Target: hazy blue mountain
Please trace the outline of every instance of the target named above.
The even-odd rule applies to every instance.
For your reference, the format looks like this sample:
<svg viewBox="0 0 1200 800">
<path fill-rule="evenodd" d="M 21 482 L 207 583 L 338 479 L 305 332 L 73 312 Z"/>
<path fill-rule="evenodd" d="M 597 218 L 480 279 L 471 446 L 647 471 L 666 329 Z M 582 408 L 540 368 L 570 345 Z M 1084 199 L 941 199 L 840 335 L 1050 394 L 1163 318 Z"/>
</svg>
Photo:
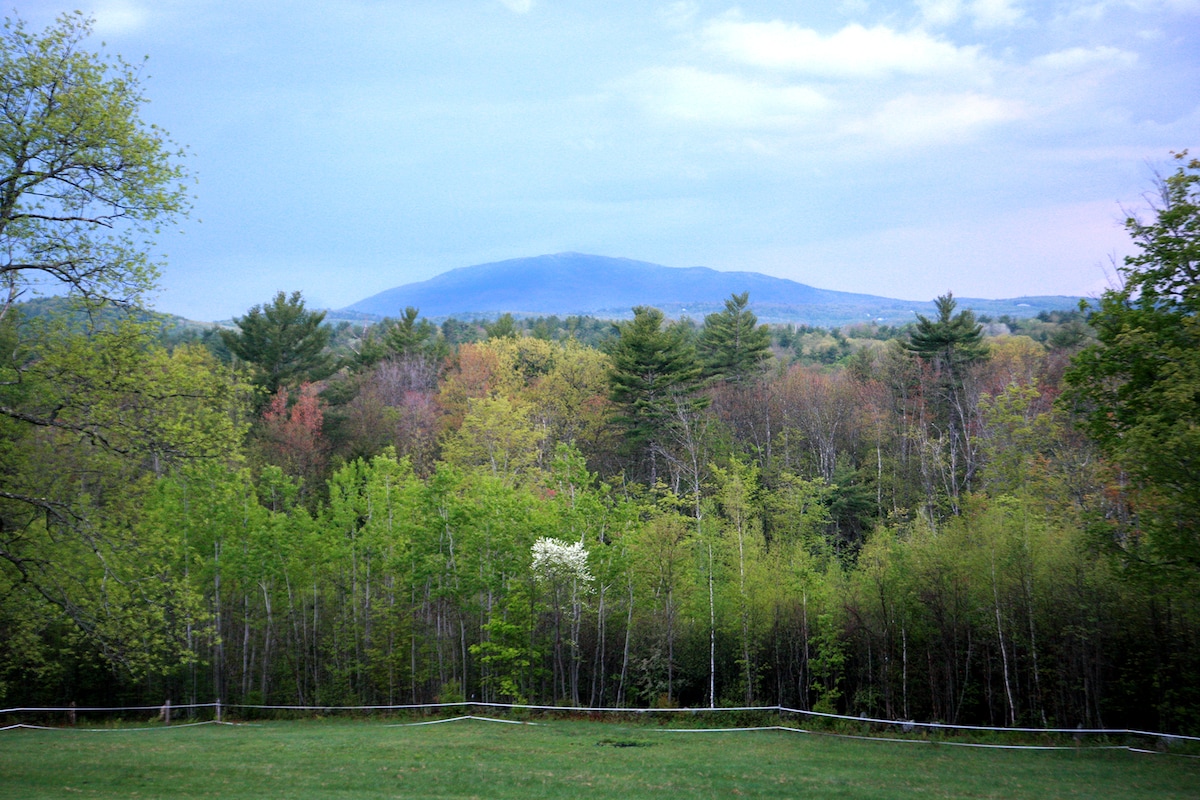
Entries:
<svg viewBox="0 0 1200 800">
<path fill-rule="evenodd" d="M 656 306 L 672 317 L 687 315 L 698 318 L 721 308 L 730 294 L 749 291 L 752 309 L 763 322 L 790 322 L 820 325 L 837 325 L 872 320 L 898 325 L 913 319 L 916 313 L 933 313 L 932 297 L 926 302 L 903 301 L 870 295 L 825 290 L 788 280 L 751 272 L 722 272 L 704 267 L 674 268 L 634 260 L 573 253 L 562 253 L 497 262 L 455 269 L 428 280 L 392 288 L 348 306 L 343 312 L 395 317 L 407 306 L 416 306 L 425 317 L 486 317 L 508 312 L 518 315 L 588 315 L 613 318 L 628 317 L 634 305 Z M 992 315 L 1033 316 L 1040 311 L 1075 308 L 1079 298 L 1053 296 L 994 300 L 961 299 L 959 306 Z"/>
</svg>

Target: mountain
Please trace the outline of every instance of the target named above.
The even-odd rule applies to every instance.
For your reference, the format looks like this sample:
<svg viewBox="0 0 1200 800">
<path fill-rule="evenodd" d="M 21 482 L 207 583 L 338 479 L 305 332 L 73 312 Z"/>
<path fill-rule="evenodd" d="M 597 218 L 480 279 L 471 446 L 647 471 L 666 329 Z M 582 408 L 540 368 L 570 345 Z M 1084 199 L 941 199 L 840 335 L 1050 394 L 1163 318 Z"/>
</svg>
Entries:
<svg viewBox="0 0 1200 800">
<path fill-rule="evenodd" d="M 751 306 L 762 322 L 788 322 L 829 326 L 874 320 L 888 324 L 904 324 L 918 314 L 933 314 L 934 303 L 898 300 L 871 295 L 825 290 L 788 280 L 751 272 L 721 272 L 705 267 L 673 268 L 636 260 L 571 253 L 508 260 L 455 269 L 428 280 L 396 287 L 356 302 L 339 313 L 396 317 L 407 306 L 417 306 L 424 317 L 492 317 L 505 312 L 520 316 L 577 314 L 611 318 L 630 317 L 633 305 L 648 305 L 660 308 L 669 316 L 689 315 L 697 319 L 723 307 L 724 300 L 734 293 L 750 292 Z M 1055 296 L 994 300 L 960 299 L 960 308 L 973 308 L 977 313 L 1026 317 L 1044 310 L 1075 309 L 1079 298 Z"/>
</svg>

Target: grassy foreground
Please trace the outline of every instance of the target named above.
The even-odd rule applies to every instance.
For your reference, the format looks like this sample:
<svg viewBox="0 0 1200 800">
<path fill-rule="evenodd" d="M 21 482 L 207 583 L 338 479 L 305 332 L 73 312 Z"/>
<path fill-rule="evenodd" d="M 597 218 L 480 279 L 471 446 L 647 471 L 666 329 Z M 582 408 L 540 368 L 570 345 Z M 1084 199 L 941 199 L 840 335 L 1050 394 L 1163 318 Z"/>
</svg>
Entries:
<svg viewBox="0 0 1200 800">
<path fill-rule="evenodd" d="M 0 796 L 13 798 L 116 797 L 329 798 L 462 797 L 510 798 L 607 797 L 808 797 L 855 798 L 939 797 L 1056 798 L 1118 796 L 1125 798 L 1193 798 L 1200 795 L 1200 760 L 1116 751 L 1006 751 L 839 739 L 786 732 L 672 733 L 650 726 L 555 720 L 536 727 L 466 720 L 422 727 L 387 727 L 381 722 L 316 721 L 267 723 L 253 727 L 210 726 L 150 731 L 81 732 L 20 730 L 0 732 Z"/>
</svg>

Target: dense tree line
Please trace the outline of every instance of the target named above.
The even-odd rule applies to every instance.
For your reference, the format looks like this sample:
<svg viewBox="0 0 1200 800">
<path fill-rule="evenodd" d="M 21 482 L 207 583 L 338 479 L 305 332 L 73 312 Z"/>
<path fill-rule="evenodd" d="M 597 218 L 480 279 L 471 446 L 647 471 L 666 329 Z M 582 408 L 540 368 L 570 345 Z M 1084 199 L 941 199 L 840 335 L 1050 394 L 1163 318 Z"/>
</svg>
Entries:
<svg viewBox="0 0 1200 800">
<path fill-rule="evenodd" d="M 736 303 L 695 333 L 673 326 L 650 308 L 615 326 L 611 352 L 510 333 L 450 348 L 415 313 L 372 335 L 376 351 L 318 382 L 299 371 L 269 393 L 252 349 L 226 367 L 202 349 L 144 344 L 144 357 L 188 361 L 191 378 L 226 387 L 182 409 L 156 409 L 187 431 L 207 412 L 224 421 L 203 423 L 226 447 L 157 464 L 75 438 L 79 466 L 25 437 L 8 438 L 32 479 L 56 482 L 72 517 L 28 513 L 22 520 L 20 567 L 37 562 L 47 581 L 10 571 L 6 576 L 4 686 L 8 701 L 99 700 L 112 695 L 330 704 L 477 699 L 620 705 L 781 702 L 804 708 L 993 724 L 1124 724 L 1192 730 L 1197 650 L 1194 568 L 1153 559 L 1169 541 L 1138 526 L 1151 511 L 1124 470 L 1076 427 L 1074 405 L 1056 402 L 1071 355 L 1016 336 L 983 338 L 979 326 L 947 296 L 938 316 L 831 369 L 790 363 L 761 343 L 736 379 L 705 365 L 710 327 L 749 313 Z M 581 552 L 582 568 L 564 573 L 538 565 L 536 547 Z M 108 490 L 73 496 L 76 481 L 108 472 Z M 87 589 L 110 581 L 102 602 Z"/>
<path fill-rule="evenodd" d="M 222 334 L 189 342 L 133 311 L 153 272 L 125 236 L 95 273 L 87 261 L 114 220 L 103 218 L 60 274 L 75 304 L 70 314 L 22 313 L 27 262 L 9 258 L 0 340 L 0 696 L 6 704 L 196 701 L 356 704 L 466 699 L 596 705 L 724 705 L 762 702 L 857 714 L 976 723 L 1200 730 L 1200 624 L 1195 467 L 1198 392 L 1195 252 L 1199 163 L 1183 158 L 1151 220 L 1128 222 L 1139 252 L 1122 266 L 1126 281 L 1091 311 L 1047 316 L 1021 336 L 1010 322 L 977 319 L 947 295 L 908 331 L 841 332 L 836 359 L 802 358 L 795 341 L 817 331 L 761 327 L 741 294 L 699 324 L 641 307 L 590 342 L 528 331 L 509 316 L 471 329 L 431 323 L 410 307 L 379 326 L 331 327 L 294 292 L 252 308 Z M 180 209 L 163 142 L 142 137 L 146 167 L 122 187 L 136 226 Z M 4 59 L 32 58 L 48 47 L 68 74 L 96 82 L 103 71 L 73 46 L 87 26 L 68 16 L 47 40 L 10 28 Z M 0 210 L 4 252 L 38 254 L 52 222 L 18 193 Z M 84 225 L 72 213 L 58 233 Z"/>
</svg>

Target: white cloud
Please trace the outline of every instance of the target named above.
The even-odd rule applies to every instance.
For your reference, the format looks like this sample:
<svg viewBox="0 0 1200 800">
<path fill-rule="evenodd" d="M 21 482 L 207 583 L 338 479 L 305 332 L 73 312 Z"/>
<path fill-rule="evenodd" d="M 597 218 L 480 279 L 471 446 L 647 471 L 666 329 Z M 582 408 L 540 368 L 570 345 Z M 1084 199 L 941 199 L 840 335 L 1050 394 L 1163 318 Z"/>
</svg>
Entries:
<svg viewBox="0 0 1200 800">
<path fill-rule="evenodd" d="M 690 0 L 677 0 L 660 9 L 659 16 L 668 28 L 681 29 L 688 27 L 693 21 L 698 13 L 698 5 Z"/>
<path fill-rule="evenodd" d="M 991 28 L 1010 27 L 1017 24 L 1023 20 L 1025 14 L 1021 9 L 1014 6 L 1011 0 L 976 0 L 969 6 L 977 28 Z"/>
<path fill-rule="evenodd" d="M 962 5 L 960 0 L 917 0 L 917 5 L 920 10 L 925 21 L 932 25 L 941 26 L 952 24 L 958 20 L 962 12 Z"/>
<path fill-rule="evenodd" d="M 824 36 L 814 30 L 778 20 L 769 22 L 746 22 L 727 16 L 712 21 L 705 27 L 704 35 L 707 46 L 734 61 L 759 67 L 797 72 L 816 76 L 842 78 L 874 78 L 895 74 L 922 75 L 972 72 L 979 69 L 981 60 L 978 46 L 959 47 L 934 37 L 924 31 L 899 32 L 883 26 L 866 28 L 856 23 L 848 25 L 832 35 Z"/>
<path fill-rule="evenodd" d="M 512 11 L 521 14 L 528 13 L 532 8 L 533 4 L 533 0 L 501 0 L 502 4 Z"/>
<path fill-rule="evenodd" d="M 871 116 L 848 124 L 845 128 L 846 132 L 875 140 L 882 144 L 897 146 L 926 146 L 956 142 L 969 137 L 981 129 L 1025 116 L 1025 111 L 1021 106 L 1010 101 L 974 93 L 953 95 L 923 95 L 906 94 L 888 101 Z"/>
<path fill-rule="evenodd" d="M 144 27 L 149 18 L 149 13 L 146 8 L 131 0 L 110 0 L 96 4 L 92 12 L 95 22 L 95 30 L 98 35 L 117 35 L 134 32 Z"/>
<path fill-rule="evenodd" d="M 954 24 L 965 16 L 970 17 L 977 28 L 991 28 L 1010 27 L 1022 21 L 1025 16 L 1024 11 L 1015 5 L 1012 0 L 973 0 L 965 5 L 961 0 L 915 0 L 925 22 L 934 26 L 946 26 Z"/>
<path fill-rule="evenodd" d="M 849 24 L 824 32 L 788 20 L 756 21 L 733 10 L 717 17 L 695 20 L 697 37 L 680 40 L 685 47 L 657 66 L 643 68 L 608 86 L 613 95 L 632 100 L 649 118 L 685 125 L 692 134 L 721 150 L 741 134 L 737 150 L 762 153 L 764 160 L 790 164 L 820 164 L 826 157 L 838 160 L 875 149 L 917 153 L 972 146 L 994 146 L 1001 136 L 1033 137 L 1100 125 L 1095 116 L 1106 112 L 1104 93 L 1117 72 L 1139 63 L 1132 46 L 1118 47 L 1078 39 L 1035 58 L 1005 49 L 989 55 L 986 38 L 976 33 L 976 46 L 926 28 L 906 30 L 882 24 Z M 987 3 L 979 0 L 923 0 L 925 13 L 947 20 L 958 14 L 959 30 L 987 17 L 1015 24 L 1022 21 L 1021 0 Z M 661 5 L 690 16 L 696 7 L 688 2 Z M 1081 123 L 1080 109 L 1090 109 L 1091 116 Z"/>
<path fill-rule="evenodd" d="M 645 69 L 623 82 L 652 113 L 675 119 L 728 126 L 749 128 L 794 125 L 823 112 L 829 105 L 828 100 L 813 88 L 802 86 L 773 86 L 746 80 L 733 76 L 708 72 L 690 67 Z"/>
<path fill-rule="evenodd" d="M 1065 4 L 1056 12 L 1059 18 L 1070 23 L 1097 23 L 1107 17 L 1129 12 L 1147 17 L 1160 17 L 1164 15 L 1192 15 L 1200 12 L 1200 0 L 1074 0 Z"/>
<path fill-rule="evenodd" d="M 1108 46 L 1087 47 L 1076 47 L 1047 54 L 1033 60 L 1033 66 L 1059 72 L 1073 72 L 1097 66 L 1124 67 L 1132 66 L 1137 60 L 1137 54 Z"/>
</svg>

